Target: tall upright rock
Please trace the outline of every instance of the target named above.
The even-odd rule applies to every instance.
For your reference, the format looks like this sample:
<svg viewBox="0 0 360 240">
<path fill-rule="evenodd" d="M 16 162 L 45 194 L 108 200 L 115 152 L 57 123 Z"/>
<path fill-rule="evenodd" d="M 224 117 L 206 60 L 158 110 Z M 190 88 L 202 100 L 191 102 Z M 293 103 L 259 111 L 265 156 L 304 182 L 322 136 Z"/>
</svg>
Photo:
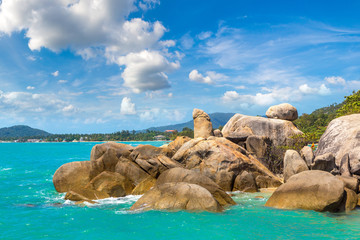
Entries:
<svg viewBox="0 0 360 240">
<path fill-rule="evenodd" d="M 206 138 L 212 136 L 214 136 L 212 128 L 212 124 L 209 115 L 202 110 L 198 109 L 194 109 L 193 111 L 194 131 L 194 138 L 200 138 L 198 137 Z"/>
</svg>

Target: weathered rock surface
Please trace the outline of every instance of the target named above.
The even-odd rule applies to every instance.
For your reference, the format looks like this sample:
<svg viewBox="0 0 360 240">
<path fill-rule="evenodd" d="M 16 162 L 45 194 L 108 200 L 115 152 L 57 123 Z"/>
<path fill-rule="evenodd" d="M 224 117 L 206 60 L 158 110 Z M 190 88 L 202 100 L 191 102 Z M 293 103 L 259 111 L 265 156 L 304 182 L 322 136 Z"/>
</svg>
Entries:
<svg viewBox="0 0 360 240">
<path fill-rule="evenodd" d="M 243 171 L 241 174 L 236 177 L 234 184 L 233 191 L 252 192 L 258 192 L 258 187 L 257 185 L 254 177 L 253 174 L 246 172 L 248 171 Z"/>
<path fill-rule="evenodd" d="M 308 166 L 307 165 L 298 152 L 294 150 L 287 150 L 285 154 L 284 161 L 284 180 L 285 182 L 292 176 L 298 173 L 309 170 Z"/>
<path fill-rule="evenodd" d="M 350 171 L 350 161 L 349 154 L 345 154 L 342 158 L 340 162 L 339 171 L 341 176 L 345 176 L 350 177 L 352 175 Z"/>
<path fill-rule="evenodd" d="M 223 137 L 221 131 L 219 129 L 215 129 L 213 132 L 215 137 Z"/>
<path fill-rule="evenodd" d="M 166 156 L 162 155 L 158 155 L 158 156 L 145 160 L 138 157 L 135 161 L 140 167 L 150 175 L 155 178 L 156 178 L 163 172 L 171 168 L 178 167 L 183 167 L 177 162 L 172 160 Z"/>
<path fill-rule="evenodd" d="M 317 156 L 322 155 L 326 153 L 333 153 L 335 157 L 335 162 L 337 166 L 340 166 L 340 162 L 344 155 L 349 154 L 350 167 L 350 171 L 353 173 L 357 172 L 352 170 L 360 163 L 360 114 L 353 114 L 346 116 L 340 117 L 335 119 L 330 122 L 325 132 L 320 139 L 317 150 L 315 154 Z"/>
<path fill-rule="evenodd" d="M 162 155 L 166 156 L 170 158 L 172 157 L 173 153 L 169 148 L 161 148 L 150 145 L 140 145 L 133 149 L 133 150 L 131 154 L 130 153 L 130 158 L 134 161 L 137 159 L 141 159 L 146 160 Z"/>
<path fill-rule="evenodd" d="M 345 189 L 346 196 L 345 199 L 345 207 L 342 209 L 339 210 L 349 211 L 354 210 L 356 208 L 358 200 L 358 196 L 357 195 L 353 190 L 346 188 Z"/>
<path fill-rule="evenodd" d="M 231 191 L 233 187 L 234 178 L 245 170 L 254 174 L 254 176 L 263 175 L 281 183 L 281 181 L 262 164 L 256 159 L 250 155 L 246 155 L 242 153 L 241 147 L 224 138 L 209 138 L 208 140 L 200 139 L 194 139 L 184 144 L 177 152 L 172 159 L 182 164 L 185 168 L 200 172 L 209 177 L 213 180 L 226 191 Z"/>
<path fill-rule="evenodd" d="M 212 180 L 208 177 L 198 172 L 182 168 L 173 168 L 166 171 L 160 175 L 156 182 L 156 185 L 161 185 L 165 183 L 176 182 L 185 182 L 198 185 L 203 187 L 209 191 L 219 203 L 223 206 L 232 205 L 236 204 L 231 197 Z"/>
<path fill-rule="evenodd" d="M 267 138 L 271 140 L 274 146 L 290 145 L 293 141 L 292 137 L 296 135 L 302 134 L 302 132 L 296 128 L 294 124 L 290 121 L 278 119 L 271 119 L 267 118 L 250 116 L 239 114 L 235 114 L 227 123 L 222 130 L 223 136 L 226 138 L 232 134 L 237 133 L 243 133 L 245 128 L 248 133 L 250 130 L 253 135 L 260 136 Z"/>
<path fill-rule="evenodd" d="M 312 147 L 306 146 L 304 146 L 300 151 L 300 155 L 305 161 L 308 167 L 310 167 L 313 162 L 314 158 L 314 154 L 311 148 Z"/>
<path fill-rule="evenodd" d="M 335 158 L 333 154 L 331 153 L 325 153 L 327 154 L 319 155 L 314 159 L 313 165 L 312 163 L 311 168 L 313 170 L 320 170 L 330 172 L 336 167 L 335 162 Z"/>
<path fill-rule="evenodd" d="M 191 140 L 192 139 L 186 136 L 178 136 L 175 140 L 169 143 L 168 147 L 173 153 L 174 154 L 176 153 L 178 149 L 180 149 L 181 146 L 185 143 Z"/>
<path fill-rule="evenodd" d="M 193 111 L 194 131 L 194 138 L 200 138 L 198 137 L 206 138 L 210 136 L 214 136 L 212 128 L 212 124 L 209 115 L 202 110 L 198 109 L 194 109 Z"/>
<path fill-rule="evenodd" d="M 288 181 L 279 187 L 272 195 L 266 203 L 265 206 L 284 209 L 302 209 L 320 211 L 326 211 L 335 212 L 340 210 L 344 195 L 344 183 L 333 175 L 327 172 L 316 170 L 311 171 L 305 171 L 295 175 L 288 179 Z"/>
<path fill-rule="evenodd" d="M 133 190 L 131 194 L 134 195 L 141 195 L 145 193 L 151 189 L 155 184 L 156 183 L 156 179 L 150 176 L 149 177 L 145 179 L 136 186 Z"/>
<path fill-rule="evenodd" d="M 246 148 L 249 153 L 254 155 L 257 159 L 261 159 L 265 157 L 267 148 L 268 147 L 266 143 L 263 138 L 264 137 L 256 136 L 249 136 L 246 141 Z"/>
<path fill-rule="evenodd" d="M 105 171 L 100 174 L 91 180 L 90 183 L 84 188 L 91 188 L 98 191 L 107 193 L 109 196 L 114 197 L 123 197 L 123 196 L 131 194 L 132 191 L 134 187 L 134 185 L 131 181 L 120 174 L 118 173 Z"/>
<path fill-rule="evenodd" d="M 269 118 L 281 119 L 286 120 L 292 121 L 297 119 L 298 118 L 298 114 L 297 109 L 293 106 L 287 103 L 283 103 L 278 105 L 272 106 L 267 110 L 266 115 Z"/>
<path fill-rule="evenodd" d="M 85 187 L 90 181 L 90 177 L 91 165 L 90 161 L 80 161 L 74 162 L 67 163 L 58 168 L 55 173 L 53 177 L 53 183 L 56 190 L 61 193 L 63 192 L 67 192 L 74 189 L 79 189 Z"/>
<path fill-rule="evenodd" d="M 222 206 L 220 205 L 208 190 L 198 185 L 182 182 L 176 182 L 178 183 L 171 182 L 173 183 L 168 183 L 157 185 L 142 196 L 131 208 L 131 210 L 178 210 L 201 211 L 219 212 L 223 210 Z"/>
<path fill-rule="evenodd" d="M 342 181 L 343 181 L 345 187 L 350 189 L 357 193 L 359 192 L 359 180 L 355 178 L 351 177 L 339 176 L 335 176 Z"/>
<path fill-rule="evenodd" d="M 137 185 L 138 184 L 145 179 L 150 176 L 148 173 L 147 173 L 142 169 L 135 163 L 128 159 L 124 158 L 120 158 L 115 168 L 115 172 L 116 172 L 120 174 L 128 179 L 134 183 L 134 185 Z"/>
</svg>

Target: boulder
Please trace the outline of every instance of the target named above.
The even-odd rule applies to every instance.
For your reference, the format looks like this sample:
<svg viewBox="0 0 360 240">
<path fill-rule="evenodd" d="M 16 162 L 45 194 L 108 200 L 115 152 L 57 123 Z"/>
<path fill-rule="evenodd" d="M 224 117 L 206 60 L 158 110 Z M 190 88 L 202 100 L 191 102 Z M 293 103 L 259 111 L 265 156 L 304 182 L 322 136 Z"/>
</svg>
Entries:
<svg viewBox="0 0 360 240">
<path fill-rule="evenodd" d="M 133 150 L 131 154 L 130 153 L 130 158 L 134 161 L 137 159 L 141 159 L 146 160 L 162 155 L 166 156 L 170 158 L 172 157 L 173 153 L 169 148 L 161 148 L 150 145 L 140 145 L 133 149 Z"/>
<path fill-rule="evenodd" d="M 145 179 L 136 186 L 133 190 L 131 194 L 134 195 L 141 195 L 145 193 L 151 189 L 155 184 L 156 183 L 156 179 L 150 176 L 149 177 Z"/>
<path fill-rule="evenodd" d="M 105 192 L 98 191 L 87 187 L 86 188 L 76 189 L 77 190 L 72 190 L 66 193 L 65 198 L 66 200 L 77 201 L 85 201 L 92 202 L 88 200 L 94 200 L 107 198 L 111 197 Z"/>
<path fill-rule="evenodd" d="M 122 157 L 127 159 L 134 148 L 129 145 L 120 143 L 112 142 L 107 142 L 102 144 L 98 144 L 93 147 L 90 154 L 91 168 L 90 178 L 93 178 L 99 174 L 104 171 L 114 171 L 119 158 Z"/>
<path fill-rule="evenodd" d="M 289 178 L 287 182 L 280 186 L 272 195 L 266 203 L 265 206 L 283 209 L 302 209 L 320 211 L 327 211 L 334 212 L 338 211 L 343 200 L 344 195 L 344 183 L 333 175 L 327 172 L 316 170 L 306 171 L 296 174 Z"/>
<path fill-rule="evenodd" d="M 209 191 L 219 203 L 223 206 L 232 205 L 236 204 L 231 197 L 212 180 L 208 177 L 200 173 L 190 170 L 182 168 L 173 168 L 166 171 L 160 175 L 156 182 L 156 185 L 161 185 L 165 183 L 175 182 L 185 182 L 198 185 L 203 187 Z"/>
<path fill-rule="evenodd" d="M 351 175 L 350 168 L 350 161 L 349 154 L 345 154 L 342 158 L 340 162 L 339 171 L 340 171 L 340 175 L 343 176 L 351 177 L 352 173 Z"/>
<path fill-rule="evenodd" d="M 291 176 L 301 172 L 309 170 L 308 166 L 307 165 L 298 152 L 294 150 L 287 150 L 285 154 L 284 161 L 284 181 L 286 182 Z"/>
<path fill-rule="evenodd" d="M 157 185 L 153 188 L 144 194 L 131 208 L 131 210 L 180 210 L 199 211 L 203 211 L 218 212 L 223 211 L 222 207 L 211 194 L 208 190 L 198 185 L 189 183 L 179 182 L 175 183 L 174 182 L 170 183 L 166 183 L 161 185 Z"/>
<path fill-rule="evenodd" d="M 320 170 L 330 172 L 336 167 L 335 162 L 335 158 L 333 154 L 331 153 L 325 153 L 327 154 L 319 155 L 314 159 L 313 165 L 312 163 L 311 168 L 313 170 Z"/>
<path fill-rule="evenodd" d="M 341 176 L 335 176 L 342 181 L 343 181 L 345 187 L 350 189 L 357 193 L 359 192 L 359 180 L 357 178 Z"/>
<path fill-rule="evenodd" d="M 243 171 L 241 174 L 236 177 L 234 184 L 233 191 L 252 192 L 258 192 L 258 187 L 257 185 L 254 177 L 253 174 L 246 172 L 248 171 Z"/>
<path fill-rule="evenodd" d="M 140 168 L 140 166 L 128 159 L 124 158 L 120 158 L 115 168 L 115 172 L 119 173 L 120 174 L 134 183 L 135 186 L 145 179 L 149 177 L 150 175 Z"/>
<path fill-rule="evenodd" d="M 326 130 L 320 139 L 317 150 L 315 153 L 316 156 L 322 155 L 326 153 L 333 153 L 335 157 L 335 162 L 337 166 L 340 166 L 340 162 L 344 155 L 349 154 L 350 169 L 353 174 L 354 172 L 353 170 L 360 162 L 360 114 L 353 114 L 333 119 L 329 124 Z"/>
<path fill-rule="evenodd" d="M 222 130 L 223 136 L 227 138 L 234 133 L 238 133 L 249 132 L 251 131 L 252 135 L 261 136 L 270 140 L 274 146 L 280 146 L 291 145 L 294 141 L 293 136 L 304 134 L 299 130 L 298 130 L 294 124 L 290 121 L 278 119 L 271 119 L 262 117 L 258 117 L 250 116 L 239 114 L 235 114 L 227 123 Z"/>
<path fill-rule="evenodd" d="M 202 173 L 210 178 L 214 181 L 226 191 L 231 191 L 233 187 L 233 182 L 235 177 L 245 170 L 256 175 L 254 176 L 261 175 L 268 176 L 281 184 L 281 180 L 268 170 L 265 166 L 252 156 L 244 154 L 239 146 L 224 138 L 216 138 L 214 137 L 207 140 L 201 139 L 194 139 L 184 144 L 177 152 L 172 159 L 182 164 L 185 168 L 194 170 Z"/>
<path fill-rule="evenodd" d="M 91 165 L 90 161 L 79 161 L 67 163 L 58 168 L 55 173 L 53 177 L 53 183 L 56 190 L 61 193 L 70 191 L 70 190 L 82 188 L 86 186 L 90 181 L 90 177 Z"/>
<path fill-rule="evenodd" d="M 282 183 L 282 182 L 277 179 L 271 177 L 269 176 L 259 175 L 255 177 L 256 185 L 260 188 L 276 188 L 283 184 Z"/>
<path fill-rule="evenodd" d="M 304 159 L 308 167 L 310 167 L 313 162 L 314 158 L 314 154 L 311 148 L 312 147 L 306 146 L 304 146 L 300 151 L 300 155 L 302 159 Z"/>
<path fill-rule="evenodd" d="M 168 148 L 173 152 L 174 155 L 177 151 L 182 145 L 192 139 L 186 136 L 179 136 L 177 137 L 176 138 L 176 139 L 168 144 Z"/>
<path fill-rule="evenodd" d="M 351 211 L 355 209 L 357 205 L 358 201 L 358 197 L 356 193 L 353 190 L 346 188 L 345 189 L 346 196 L 345 199 L 344 209 L 339 209 L 342 210 L 347 211 Z"/>
<path fill-rule="evenodd" d="M 145 160 L 138 157 L 135 161 L 140 167 L 150 175 L 155 178 L 156 178 L 163 172 L 171 168 L 178 167 L 183 167 L 177 162 L 172 160 L 166 156 L 162 155 L 158 155 L 158 156 L 148 159 Z"/>
<path fill-rule="evenodd" d="M 268 145 L 267 147 L 267 145 L 263 138 L 264 137 L 256 136 L 249 136 L 246 141 L 246 150 L 250 152 L 249 153 L 254 155 L 257 159 L 261 159 L 265 157 Z"/>
<path fill-rule="evenodd" d="M 219 129 L 215 129 L 213 132 L 215 137 L 223 137 L 221 131 Z"/>
<path fill-rule="evenodd" d="M 226 137 L 226 138 L 234 143 L 238 144 L 245 143 L 248 137 L 254 135 L 251 129 L 247 127 L 245 127 L 239 131 L 235 132 L 230 132 Z"/>
<path fill-rule="evenodd" d="M 194 131 L 194 138 L 200 138 L 198 137 L 206 138 L 210 136 L 214 136 L 213 132 L 212 125 L 209 115 L 202 110 L 198 109 L 194 109 L 193 111 Z"/>
<path fill-rule="evenodd" d="M 272 118 L 286 120 L 293 121 L 297 119 L 298 118 L 298 114 L 297 109 L 293 106 L 287 103 L 283 103 L 278 105 L 272 106 L 266 111 L 266 115 L 268 118 Z"/>
<path fill-rule="evenodd" d="M 114 172 L 112 172 L 104 171 L 90 181 L 90 183 L 85 187 L 88 187 L 94 189 L 98 191 L 107 193 L 110 197 L 123 197 L 123 196 L 131 194 L 132 191 L 134 187 L 134 185 L 130 180 L 118 173 Z"/>
</svg>

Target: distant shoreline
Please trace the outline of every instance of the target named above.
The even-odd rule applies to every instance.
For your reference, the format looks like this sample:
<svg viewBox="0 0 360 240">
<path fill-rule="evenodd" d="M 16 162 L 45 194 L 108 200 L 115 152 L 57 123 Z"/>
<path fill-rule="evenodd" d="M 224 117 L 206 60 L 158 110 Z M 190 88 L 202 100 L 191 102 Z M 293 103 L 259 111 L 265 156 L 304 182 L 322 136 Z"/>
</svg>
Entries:
<svg viewBox="0 0 360 240">
<path fill-rule="evenodd" d="M 145 140 L 143 141 L 139 140 L 136 140 L 132 141 L 89 141 L 67 142 L 23 142 L 5 141 L 0 141 L 0 143 L 98 143 L 115 142 L 171 142 L 171 140 Z"/>
</svg>

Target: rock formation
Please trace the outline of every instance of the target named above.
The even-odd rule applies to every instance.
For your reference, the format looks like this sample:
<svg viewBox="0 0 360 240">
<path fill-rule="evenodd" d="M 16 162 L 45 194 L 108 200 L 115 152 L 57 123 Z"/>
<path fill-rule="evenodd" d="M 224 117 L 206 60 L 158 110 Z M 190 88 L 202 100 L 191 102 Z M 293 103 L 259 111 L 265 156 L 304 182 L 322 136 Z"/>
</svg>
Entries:
<svg viewBox="0 0 360 240">
<path fill-rule="evenodd" d="M 285 154 L 284 161 L 284 181 L 286 182 L 291 176 L 301 172 L 309 170 L 308 166 L 307 165 L 303 159 L 301 157 L 297 151 L 293 150 L 287 150 Z"/>
<path fill-rule="evenodd" d="M 298 114 L 297 109 L 293 106 L 287 103 L 283 103 L 278 105 L 272 106 L 266 111 L 266 115 L 268 118 L 272 118 L 286 120 L 293 121 L 297 119 L 298 118 Z"/>
<path fill-rule="evenodd" d="M 214 136 L 213 132 L 212 125 L 209 115 L 202 110 L 198 109 L 194 109 L 193 111 L 194 131 L 194 138 L 200 138 L 198 137 L 206 138 L 210 136 Z"/>
</svg>

